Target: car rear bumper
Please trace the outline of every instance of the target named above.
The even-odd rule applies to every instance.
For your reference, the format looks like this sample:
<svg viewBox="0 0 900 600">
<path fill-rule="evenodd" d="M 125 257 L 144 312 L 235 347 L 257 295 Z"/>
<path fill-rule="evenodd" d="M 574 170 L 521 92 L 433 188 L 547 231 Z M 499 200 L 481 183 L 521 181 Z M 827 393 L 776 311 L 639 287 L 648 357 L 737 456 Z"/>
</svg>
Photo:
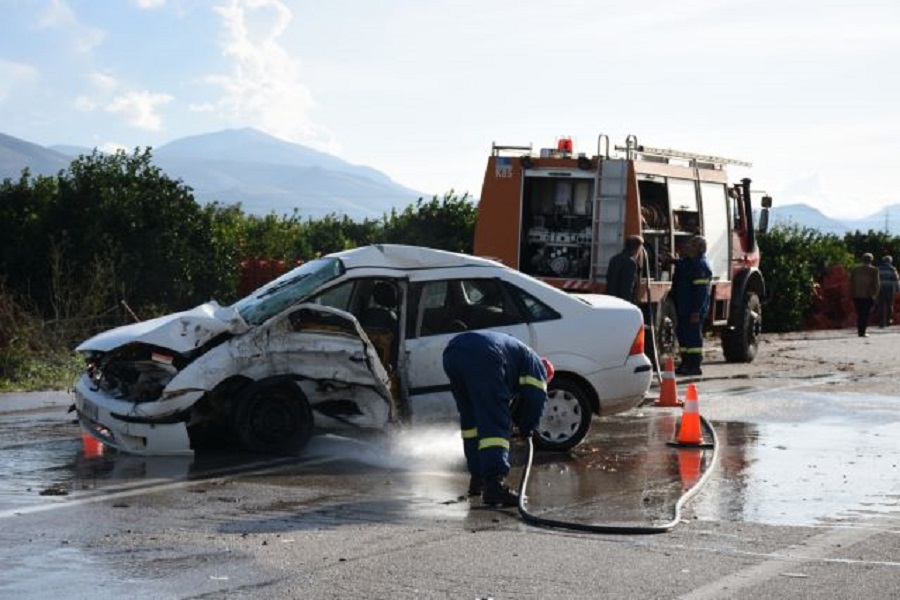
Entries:
<svg viewBox="0 0 900 600">
<path fill-rule="evenodd" d="M 601 371 L 594 375 L 592 383 L 598 392 L 600 408 L 599 415 L 612 415 L 627 411 L 638 406 L 644 401 L 652 380 L 652 367 L 645 355 L 635 355 L 630 357 L 623 366 Z"/>
<path fill-rule="evenodd" d="M 75 406 L 81 427 L 92 436 L 106 445 L 123 452 L 138 455 L 192 455 L 186 422 L 164 422 L 166 417 L 194 403 L 197 398 L 187 395 L 164 407 L 158 402 L 136 404 L 115 399 L 94 388 L 88 377 L 84 374 L 74 385 Z"/>
</svg>

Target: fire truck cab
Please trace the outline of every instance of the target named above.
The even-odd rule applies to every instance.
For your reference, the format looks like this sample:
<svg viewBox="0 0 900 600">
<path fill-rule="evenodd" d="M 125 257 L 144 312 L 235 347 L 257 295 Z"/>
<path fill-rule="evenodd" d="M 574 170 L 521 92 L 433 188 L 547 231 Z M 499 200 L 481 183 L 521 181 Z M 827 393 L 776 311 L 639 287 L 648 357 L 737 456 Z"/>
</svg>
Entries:
<svg viewBox="0 0 900 600">
<path fill-rule="evenodd" d="M 544 148 L 535 156 L 531 146 L 494 145 L 486 168 L 475 231 L 474 254 L 493 258 L 557 287 L 574 292 L 605 292 L 607 267 L 611 257 L 622 250 L 627 236 L 641 235 L 645 249 L 637 302 L 644 312 L 647 326 L 647 348 L 664 356 L 677 354 L 676 311 L 669 297 L 674 257 L 678 256 L 682 242 L 699 233 L 707 239 L 707 257 L 713 269 L 710 310 L 705 326 L 721 336 L 725 358 L 730 362 L 751 362 L 756 355 L 762 323 L 762 304 L 766 291 L 756 236 L 766 233 L 771 197 L 762 196 L 758 223 L 754 223 L 754 209 L 749 178 L 730 185 L 724 168 L 728 165 L 751 166 L 743 161 L 640 145 L 635 135 L 628 136 L 623 146 L 610 147 L 608 136 L 599 135 L 596 155 L 575 154 L 571 138 L 559 138 L 555 148 Z"/>
</svg>

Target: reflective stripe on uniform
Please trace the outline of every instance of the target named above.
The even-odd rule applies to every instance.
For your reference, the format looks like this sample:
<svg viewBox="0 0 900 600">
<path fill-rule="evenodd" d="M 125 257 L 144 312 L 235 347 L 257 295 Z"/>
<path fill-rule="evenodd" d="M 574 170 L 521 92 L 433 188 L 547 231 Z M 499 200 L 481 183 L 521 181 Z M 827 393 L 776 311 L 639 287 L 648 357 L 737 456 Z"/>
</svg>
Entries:
<svg viewBox="0 0 900 600">
<path fill-rule="evenodd" d="M 538 378 L 528 375 L 524 375 L 519 378 L 519 385 L 523 386 L 528 385 L 535 387 L 542 390 L 546 392 L 547 389 L 546 382 Z"/>
<path fill-rule="evenodd" d="M 710 279 L 706 278 L 702 278 L 698 279 L 695 279 L 691 282 L 696 285 L 706 285 L 710 283 Z"/>
<path fill-rule="evenodd" d="M 472 428 L 468 429 L 461 430 L 461 435 L 463 439 L 472 439 L 477 438 L 478 435 L 477 428 Z"/>
<path fill-rule="evenodd" d="M 681 354 L 702 354 L 704 348 L 700 347 L 683 347 L 679 350 Z"/>
<path fill-rule="evenodd" d="M 480 450 L 491 448 L 501 448 L 508 449 L 510 448 L 510 444 L 508 440 L 504 438 L 498 437 L 486 437 L 488 438 L 483 438 L 479 441 L 478 448 Z"/>
</svg>

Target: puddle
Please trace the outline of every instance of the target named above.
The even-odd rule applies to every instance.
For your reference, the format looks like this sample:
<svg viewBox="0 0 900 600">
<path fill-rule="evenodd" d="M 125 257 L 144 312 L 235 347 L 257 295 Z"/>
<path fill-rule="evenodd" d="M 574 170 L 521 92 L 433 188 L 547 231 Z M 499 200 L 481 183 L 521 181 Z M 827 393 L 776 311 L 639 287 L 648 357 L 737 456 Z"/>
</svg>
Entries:
<svg viewBox="0 0 900 600">
<path fill-rule="evenodd" d="M 744 390 L 727 395 L 703 397 L 702 412 L 716 428 L 719 442 L 718 459 L 705 486 L 688 504 L 684 513 L 700 519 L 808 526 L 835 523 L 861 523 L 875 516 L 898 516 L 900 501 L 900 398 L 851 394 L 838 395 L 792 391 L 762 394 Z M 56 408 L 0 415 L 0 513 L 38 504 L 65 501 L 47 491 L 70 497 L 170 481 L 239 473 L 263 464 L 295 464 L 297 468 L 255 478 L 295 487 L 312 482 L 363 496 L 377 485 L 381 501 L 397 500 L 396 515 L 458 518 L 467 512 L 468 502 L 458 500 L 467 483 L 458 431 L 451 425 L 355 439 L 332 436 L 316 436 L 301 460 L 262 463 L 258 456 L 217 454 L 192 457 L 134 457 L 110 451 L 86 453 L 79 430 L 64 409 Z M 539 516 L 594 524 L 617 523 L 657 524 L 672 519 L 675 501 L 711 466 L 712 450 L 678 450 L 666 444 L 675 437 L 680 410 L 645 407 L 631 414 L 596 420 L 590 437 L 570 454 L 537 453 L 528 490 L 529 510 Z M 523 446 L 513 448 L 513 465 L 521 465 L 526 460 Z M 515 467 L 509 482 L 517 487 L 521 470 Z"/>
<path fill-rule="evenodd" d="M 837 522 L 860 523 L 875 515 L 888 516 L 900 514 L 900 446 L 896 442 L 900 435 L 900 423 L 888 423 L 859 428 L 837 423 L 753 423 L 718 423 L 720 446 L 719 475 L 709 482 L 708 488 L 692 502 L 698 518 L 756 522 L 777 525 L 818 525 Z"/>
</svg>

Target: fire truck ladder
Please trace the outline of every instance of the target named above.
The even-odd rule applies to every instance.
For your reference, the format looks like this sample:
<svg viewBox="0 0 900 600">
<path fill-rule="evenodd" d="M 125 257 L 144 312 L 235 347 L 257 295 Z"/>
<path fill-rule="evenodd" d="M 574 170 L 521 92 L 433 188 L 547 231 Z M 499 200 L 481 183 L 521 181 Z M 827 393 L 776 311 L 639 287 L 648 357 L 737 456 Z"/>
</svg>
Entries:
<svg viewBox="0 0 900 600">
<path fill-rule="evenodd" d="M 615 146 L 616 151 L 625 152 L 627 159 L 634 160 L 641 156 L 650 156 L 664 158 L 672 158 L 690 161 L 692 166 L 720 169 L 727 164 L 748 167 L 752 167 L 752 163 L 746 161 L 710 155 L 706 155 L 670 149 L 656 148 L 638 144 L 636 135 L 629 135 L 626 139 L 626 146 Z"/>
<path fill-rule="evenodd" d="M 601 134 L 598 139 L 598 160 L 594 183 L 595 196 L 592 214 L 591 280 L 605 279 L 609 257 L 621 250 L 623 243 L 627 178 L 627 160 L 609 158 L 609 143 L 607 135 Z"/>
</svg>

